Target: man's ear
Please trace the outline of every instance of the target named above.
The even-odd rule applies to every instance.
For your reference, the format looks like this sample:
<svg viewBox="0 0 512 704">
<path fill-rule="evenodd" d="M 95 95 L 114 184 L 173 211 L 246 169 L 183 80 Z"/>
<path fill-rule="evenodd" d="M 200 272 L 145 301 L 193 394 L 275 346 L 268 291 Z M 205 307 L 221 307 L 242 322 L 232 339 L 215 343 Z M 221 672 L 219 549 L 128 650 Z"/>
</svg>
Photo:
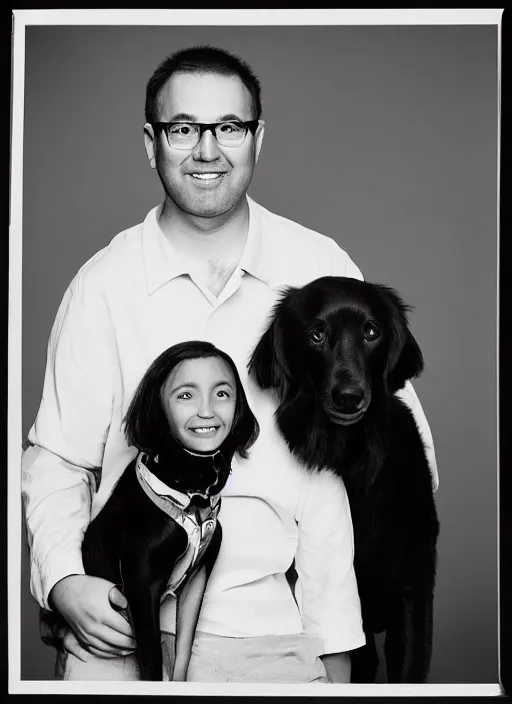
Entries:
<svg viewBox="0 0 512 704">
<path fill-rule="evenodd" d="M 256 131 L 255 150 L 255 163 L 257 163 L 261 149 L 264 134 L 265 124 L 264 120 L 260 120 L 260 123 Z"/>
<path fill-rule="evenodd" d="M 155 138 L 153 126 L 149 123 L 144 124 L 144 135 L 145 147 L 147 155 L 151 168 L 156 169 L 155 143 Z"/>
</svg>

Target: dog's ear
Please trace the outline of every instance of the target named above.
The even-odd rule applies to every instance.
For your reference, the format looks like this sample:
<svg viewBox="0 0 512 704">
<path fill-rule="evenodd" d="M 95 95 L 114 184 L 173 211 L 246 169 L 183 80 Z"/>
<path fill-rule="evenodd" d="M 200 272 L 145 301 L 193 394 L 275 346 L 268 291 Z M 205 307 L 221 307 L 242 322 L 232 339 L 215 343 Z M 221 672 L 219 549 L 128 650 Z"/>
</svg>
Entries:
<svg viewBox="0 0 512 704">
<path fill-rule="evenodd" d="M 385 368 L 385 378 L 388 390 L 393 393 L 402 388 L 407 381 L 420 375 L 424 367 L 423 356 L 419 346 L 410 330 L 407 315 L 410 307 L 406 305 L 397 292 L 388 287 L 379 286 L 383 297 L 386 301 L 389 314 L 388 325 L 388 350 Z"/>
<path fill-rule="evenodd" d="M 248 372 L 262 389 L 277 388 L 284 396 L 290 384 L 291 374 L 286 357 L 285 348 L 284 320 L 286 316 L 286 308 L 288 297 L 295 289 L 288 287 L 281 299 L 274 307 L 271 315 L 270 322 L 255 348 L 248 363 Z"/>
</svg>

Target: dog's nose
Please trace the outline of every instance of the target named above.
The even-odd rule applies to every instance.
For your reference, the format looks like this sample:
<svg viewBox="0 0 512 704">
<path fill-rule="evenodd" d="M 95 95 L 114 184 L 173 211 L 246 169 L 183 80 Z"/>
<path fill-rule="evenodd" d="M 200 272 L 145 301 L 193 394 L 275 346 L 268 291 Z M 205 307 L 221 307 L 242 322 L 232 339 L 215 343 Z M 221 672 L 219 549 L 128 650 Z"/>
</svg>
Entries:
<svg viewBox="0 0 512 704">
<path fill-rule="evenodd" d="M 336 408 L 344 413 L 355 413 L 363 407 L 365 398 L 364 391 L 358 388 L 346 388 L 340 389 L 336 387 L 331 390 L 331 396 Z"/>
</svg>

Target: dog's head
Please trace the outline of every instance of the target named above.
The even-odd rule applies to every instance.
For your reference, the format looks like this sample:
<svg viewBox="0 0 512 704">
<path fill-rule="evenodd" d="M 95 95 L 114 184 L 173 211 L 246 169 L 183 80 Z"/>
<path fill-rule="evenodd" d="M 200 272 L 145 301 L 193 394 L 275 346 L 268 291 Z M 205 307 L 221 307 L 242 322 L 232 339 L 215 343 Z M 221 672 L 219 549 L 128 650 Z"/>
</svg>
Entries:
<svg viewBox="0 0 512 704">
<path fill-rule="evenodd" d="M 311 405 L 321 409 L 331 422 L 341 425 L 350 425 L 362 419 L 375 395 L 388 395 L 403 387 L 407 380 L 419 375 L 423 368 L 422 354 L 409 328 L 407 317 L 408 307 L 394 290 L 386 286 L 340 277 L 323 277 L 301 288 L 288 288 L 274 308 L 269 325 L 255 349 L 249 363 L 249 372 L 261 388 L 275 388 L 281 409 Z"/>
</svg>

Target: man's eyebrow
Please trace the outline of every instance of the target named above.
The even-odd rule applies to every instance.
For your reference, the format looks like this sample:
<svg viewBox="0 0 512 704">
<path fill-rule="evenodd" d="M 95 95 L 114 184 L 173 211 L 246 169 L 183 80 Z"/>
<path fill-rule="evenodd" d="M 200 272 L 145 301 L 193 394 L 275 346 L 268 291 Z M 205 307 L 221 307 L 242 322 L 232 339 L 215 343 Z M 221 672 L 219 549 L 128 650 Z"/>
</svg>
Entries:
<svg viewBox="0 0 512 704">
<path fill-rule="evenodd" d="M 194 123 L 199 122 L 196 116 L 191 114 L 185 113 L 179 113 L 173 116 L 172 116 L 169 122 L 187 122 Z M 210 124 L 219 123 L 229 121 L 236 121 L 243 122 L 244 120 L 239 116 L 233 113 L 229 113 L 221 116 L 215 122 Z"/>
<path fill-rule="evenodd" d="M 173 116 L 172 116 L 169 122 L 176 122 L 180 121 L 191 122 L 197 122 L 197 118 L 193 115 L 186 113 L 179 113 Z"/>
<path fill-rule="evenodd" d="M 237 115 L 233 113 L 232 113 L 221 116 L 219 119 L 220 122 L 229 121 L 235 121 L 244 122 L 243 118 L 242 118 Z"/>
</svg>

